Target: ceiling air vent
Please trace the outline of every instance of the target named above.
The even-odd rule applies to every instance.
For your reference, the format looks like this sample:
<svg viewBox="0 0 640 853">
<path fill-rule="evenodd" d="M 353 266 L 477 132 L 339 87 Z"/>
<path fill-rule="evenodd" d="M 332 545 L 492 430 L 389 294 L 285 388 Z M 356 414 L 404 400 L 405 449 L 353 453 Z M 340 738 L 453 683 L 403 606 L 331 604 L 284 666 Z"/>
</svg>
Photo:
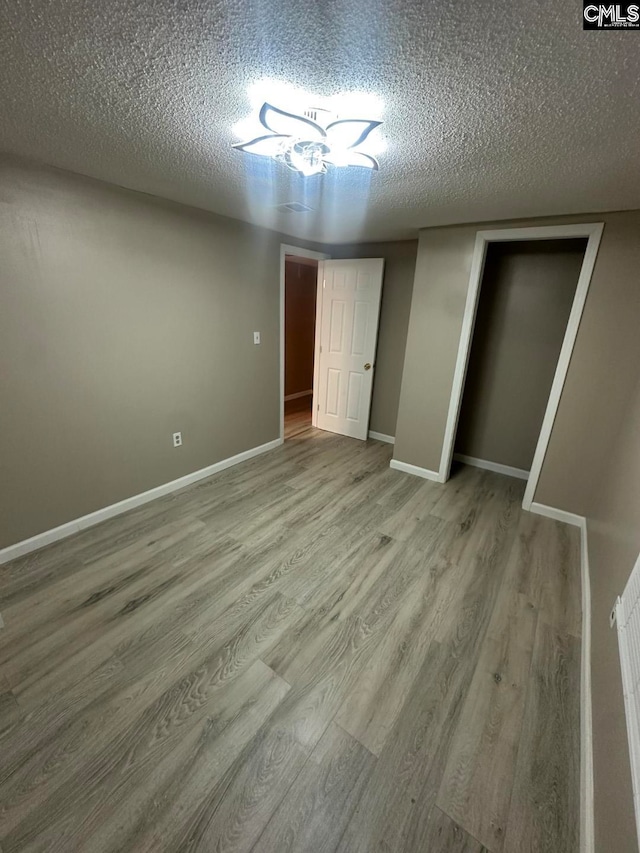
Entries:
<svg viewBox="0 0 640 853">
<path fill-rule="evenodd" d="M 297 202 L 288 202 L 275 206 L 278 210 L 289 213 L 299 213 L 308 212 L 313 209 L 301 203 Z"/>
</svg>

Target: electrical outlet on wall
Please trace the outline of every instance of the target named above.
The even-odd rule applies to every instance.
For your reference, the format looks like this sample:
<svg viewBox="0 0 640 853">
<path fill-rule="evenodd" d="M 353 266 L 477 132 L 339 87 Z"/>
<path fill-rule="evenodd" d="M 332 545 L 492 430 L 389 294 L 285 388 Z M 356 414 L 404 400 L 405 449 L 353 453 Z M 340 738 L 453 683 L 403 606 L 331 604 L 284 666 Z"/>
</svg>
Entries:
<svg viewBox="0 0 640 853">
<path fill-rule="evenodd" d="M 174 448 L 182 446 L 183 441 L 182 440 L 182 436 L 181 432 L 176 432 L 174 433 L 173 434 L 173 446 Z"/>
<path fill-rule="evenodd" d="M 261 336 L 259 331 L 254 331 L 253 335 L 254 343 L 255 345 L 259 345 L 261 342 Z"/>
</svg>

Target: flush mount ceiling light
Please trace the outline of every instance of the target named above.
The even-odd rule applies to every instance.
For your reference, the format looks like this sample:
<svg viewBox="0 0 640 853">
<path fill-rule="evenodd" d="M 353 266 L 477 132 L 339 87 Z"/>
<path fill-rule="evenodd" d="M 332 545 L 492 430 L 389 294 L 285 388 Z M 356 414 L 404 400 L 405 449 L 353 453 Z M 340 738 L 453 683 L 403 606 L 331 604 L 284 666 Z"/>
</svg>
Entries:
<svg viewBox="0 0 640 853">
<path fill-rule="evenodd" d="M 259 135 L 247 142 L 236 143 L 233 147 L 246 153 L 271 158 L 282 163 L 290 169 L 306 176 L 325 173 L 328 167 L 361 167 L 378 171 L 378 161 L 365 150 L 369 134 L 383 123 L 378 120 L 355 118 L 346 118 L 329 109 L 321 108 L 305 108 L 298 114 L 278 108 L 265 100 L 260 109 L 258 116 L 260 124 Z"/>
</svg>

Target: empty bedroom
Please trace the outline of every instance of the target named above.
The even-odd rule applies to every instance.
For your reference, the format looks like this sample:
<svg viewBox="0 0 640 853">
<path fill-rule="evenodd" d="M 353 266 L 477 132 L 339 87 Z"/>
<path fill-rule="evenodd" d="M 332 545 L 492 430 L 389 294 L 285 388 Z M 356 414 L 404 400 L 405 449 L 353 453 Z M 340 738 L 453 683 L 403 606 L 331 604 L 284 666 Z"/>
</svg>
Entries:
<svg viewBox="0 0 640 853">
<path fill-rule="evenodd" d="M 160 0 L 0 0 L 0 853 L 286 853 L 638 853 L 640 818 L 640 225 L 640 7 L 491 0 L 432 2 Z"/>
</svg>

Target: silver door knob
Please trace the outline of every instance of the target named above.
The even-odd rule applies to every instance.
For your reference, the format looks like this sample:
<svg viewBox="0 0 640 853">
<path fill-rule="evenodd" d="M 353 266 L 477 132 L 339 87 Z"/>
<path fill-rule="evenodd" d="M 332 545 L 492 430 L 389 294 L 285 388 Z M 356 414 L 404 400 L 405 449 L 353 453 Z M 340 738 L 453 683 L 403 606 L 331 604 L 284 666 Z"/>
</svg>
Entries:
<svg viewBox="0 0 640 853">
<path fill-rule="evenodd" d="M 372 364 L 367 362 L 364 366 L 364 369 L 368 371 L 369 370 L 370 370 L 372 365 L 370 365 Z"/>
</svg>

